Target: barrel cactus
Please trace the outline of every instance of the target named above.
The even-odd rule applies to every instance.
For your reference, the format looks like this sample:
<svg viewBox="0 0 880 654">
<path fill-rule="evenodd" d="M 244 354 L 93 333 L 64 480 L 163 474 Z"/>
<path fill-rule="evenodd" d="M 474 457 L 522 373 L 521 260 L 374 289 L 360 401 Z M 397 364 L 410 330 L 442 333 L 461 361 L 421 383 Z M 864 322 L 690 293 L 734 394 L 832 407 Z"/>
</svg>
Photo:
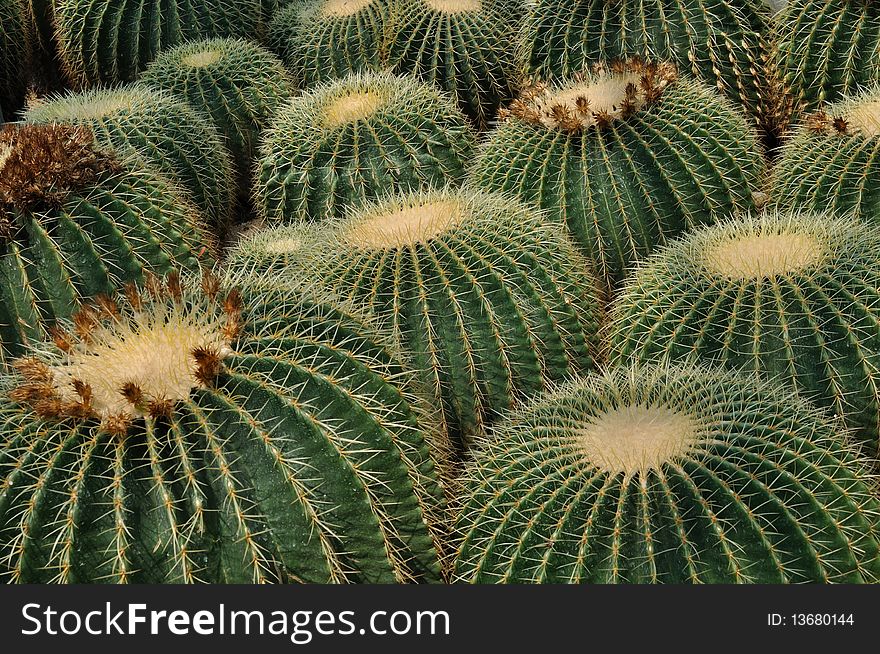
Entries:
<svg viewBox="0 0 880 654">
<path fill-rule="evenodd" d="M 23 344 L 45 340 L 58 318 L 68 318 L 77 308 L 80 300 L 119 289 L 123 283 L 141 281 L 147 272 L 163 274 L 173 268 L 195 268 L 211 258 L 212 240 L 202 228 L 198 213 L 172 184 L 148 170 L 139 160 L 118 157 L 97 147 L 89 129 L 59 125 L 8 125 L 0 131 L 0 361 L 22 352 Z"/>
<path fill-rule="evenodd" d="M 25 19 L 19 0 L 0 0 L 0 123 L 11 118 L 22 102 L 27 78 L 28 43 Z"/>
<path fill-rule="evenodd" d="M 251 276 L 282 280 L 308 276 L 348 301 L 365 304 L 408 354 L 442 409 L 445 430 L 459 447 L 466 445 L 499 413 L 553 382 L 592 368 L 597 347 L 596 334 L 600 320 L 593 280 L 584 262 L 558 226 L 537 211 L 505 197 L 468 189 L 407 194 L 364 206 L 337 223 L 273 230 L 247 239 L 228 257 L 229 268 L 250 271 Z"/>
<path fill-rule="evenodd" d="M 164 52 L 149 66 L 141 79 L 144 83 L 176 94 L 186 99 L 191 106 L 210 116 L 232 155 L 238 172 L 241 189 L 249 188 L 251 167 L 261 131 L 266 127 L 272 115 L 293 94 L 293 87 L 286 71 L 276 57 L 254 43 L 240 39 L 220 38 L 190 42 Z"/>
<path fill-rule="evenodd" d="M 362 73 L 379 70 L 385 58 L 385 37 L 391 28 L 390 3 L 386 0 L 292 0 L 279 11 L 270 24 L 268 40 L 271 48 L 283 59 L 306 88 L 328 80 L 342 78 L 352 73 Z"/>
<path fill-rule="evenodd" d="M 778 385 L 729 372 L 687 368 L 623 368 L 570 383 L 541 397 L 496 428 L 463 477 L 464 494 L 457 525 L 460 540 L 454 569 L 458 580 L 479 583 L 719 583 L 876 582 L 880 577 L 877 501 L 869 465 L 843 443 L 841 426 Z"/>
<path fill-rule="evenodd" d="M 222 229 L 229 220 L 235 190 L 232 164 L 216 130 L 209 120 L 175 95 L 139 84 L 121 87 L 65 94 L 38 100 L 31 104 L 24 117 L 27 122 L 37 124 L 63 123 L 90 127 L 98 140 L 122 151 L 137 151 L 152 166 L 185 188 L 210 222 Z"/>
<path fill-rule="evenodd" d="M 783 380 L 822 407 L 841 415 L 870 449 L 877 450 L 880 429 L 880 317 L 876 294 L 880 284 L 880 228 L 853 219 L 822 214 L 769 212 L 699 230 L 657 254 L 637 272 L 613 308 L 610 341 L 613 360 L 681 359 L 692 355 L 725 366 Z"/>
<path fill-rule="evenodd" d="M 445 90 L 455 97 L 461 109 L 483 130 L 494 117 L 500 104 L 511 97 L 517 65 L 513 51 L 521 21 L 526 9 L 524 0 L 399 0 L 391 3 L 395 14 L 395 28 L 388 44 L 389 65 L 398 72 L 412 74 Z"/>
<path fill-rule="evenodd" d="M 231 36 L 258 38 L 263 34 L 267 18 L 262 0 L 201 0 L 197 3 L 159 0 L 54 0 L 54 24 L 62 68 L 72 84 L 82 87 L 134 81 L 160 51 L 190 40 Z"/>
<path fill-rule="evenodd" d="M 325 84 L 292 100 L 280 109 L 262 141 L 255 188 L 255 204 L 270 222 L 301 222 L 343 215 L 347 207 L 397 191 L 410 191 L 456 183 L 464 177 L 465 163 L 472 153 L 475 138 L 464 117 L 446 97 L 430 86 L 409 78 L 380 73 L 352 76 Z"/>
<path fill-rule="evenodd" d="M 847 99 L 807 116 L 804 121 L 783 145 L 780 159 L 775 169 L 772 197 L 775 202 L 784 207 L 846 214 L 850 213 L 872 220 L 880 217 L 880 87 L 853 98 Z"/>
<path fill-rule="evenodd" d="M 687 229 L 735 211 L 753 208 L 752 185 L 757 185 L 763 166 L 757 135 L 738 111 L 703 85 L 677 77 L 675 66 L 632 59 L 614 62 L 557 86 L 540 83 L 511 104 L 505 120 L 482 144 L 469 177 L 473 185 L 513 193 L 544 208 L 567 224 L 569 231 L 595 265 L 607 287 L 614 288 L 631 264 L 668 239 Z"/>
<path fill-rule="evenodd" d="M 522 59 L 528 73 L 542 79 L 561 79 L 588 68 L 596 62 L 631 56 L 642 56 L 658 61 L 670 61 L 677 64 L 682 72 L 703 80 L 746 108 L 759 124 L 769 109 L 764 72 L 767 11 L 758 0 L 727 0 L 691 5 L 663 0 L 650 0 L 632 3 L 606 0 L 536 0 L 525 22 Z"/>
<path fill-rule="evenodd" d="M 196 284 L 170 273 L 164 282 L 154 278 L 77 315 L 64 335 L 15 362 L 15 373 L 4 376 L 0 413 L 0 575 L 13 582 L 241 583 L 275 581 L 358 582 L 440 581 L 441 574 L 430 521 L 444 503 L 426 441 L 432 432 L 408 398 L 407 373 L 385 342 L 355 315 L 301 295 L 225 291 L 210 273 Z"/>
</svg>

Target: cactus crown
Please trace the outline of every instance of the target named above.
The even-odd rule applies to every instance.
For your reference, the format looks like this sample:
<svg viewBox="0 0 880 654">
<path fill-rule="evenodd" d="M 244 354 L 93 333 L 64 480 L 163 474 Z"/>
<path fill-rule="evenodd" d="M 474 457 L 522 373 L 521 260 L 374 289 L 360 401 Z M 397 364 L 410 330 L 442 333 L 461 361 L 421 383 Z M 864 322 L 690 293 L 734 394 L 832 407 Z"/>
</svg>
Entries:
<svg viewBox="0 0 880 654">
<path fill-rule="evenodd" d="M 527 87 L 502 116 L 511 115 L 524 121 L 567 132 L 581 132 L 591 127 L 604 128 L 614 120 L 625 119 L 641 109 L 657 101 L 668 86 L 677 80 L 677 67 L 670 63 L 649 63 L 637 57 L 624 60 L 614 60 L 607 64 L 596 64 L 591 73 L 580 73 L 561 86 L 555 87 L 539 82 Z"/>
<path fill-rule="evenodd" d="M 204 68 L 212 65 L 218 62 L 223 57 L 223 52 L 218 49 L 209 48 L 189 53 L 180 59 L 183 64 L 192 68 Z"/>
<path fill-rule="evenodd" d="M 863 94 L 836 104 L 827 110 L 819 110 L 808 116 L 805 120 L 806 128 L 815 133 L 836 136 L 846 136 L 857 135 L 870 138 L 880 138 L 880 88 L 876 88 Z"/>
<path fill-rule="evenodd" d="M 386 102 L 387 97 L 377 90 L 360 90 L 352 89 L 349 93 L 345 93 L 337 97 L 329 99 L 324 111 L 324 126 L 332 129 L 367 118 Z"/>
<path fill-rule="evenodd" d="M 321 7 L 321 11 L 325 16 L 332 17 L 345 17 L 353 15 L 371 5 L 376 0 L 327 0 Z"/>
<path fill-rule="evenodd" d="M 99 149 L 90 128 L 61 125 L 29 125 L 7 124 L 0 131 L 0 221 L 4 209 L 28 211 L 41 207 L 58 207 L 74 192 L 93 183 L 104 173 L 118 171 L 120 164 L 113 154 Z M 5 231 L 0 225 L 0 236 Z"/>
<path fill-rule="evenodd" d="M 481 0 L 425 0 L 426 5 L 431 9 L 446 14 L 453 14 L 471 11 L 479 11 L 482 5 Z"/>
<path fill-rule="evenodd" d="M 29 405 L 43 418 L 59 420 L 97 418 L 108 433 L 125 434 L 133 419 L 147 415 L 155 416 L 170 415 L 176 402 L 187 398 L 193 389 L 210 387 L 220 370 L 222 359 L 231 353 L 230 345 L 241 329 L 241 300 L 237 289 L 221 295 L 218 280 L 206 271 L 201 281 L 201 293 L 185 293 L 179 274 L 170 273 L 164 283 L 154 276 L 147 277 L 146 292 L 142 294 L 134 284 L 127 285 L 120 303 L 107 296 L 99 296 L 94 304 L 73 315 L 71 332 L 57 327 L 52 337 L 57 351 L 21 358 L 13 364 L 22 376 L 22 383 L 8 394 L 11 400 Z"/>
<path fill-rule="evenodd" d="M 357 219 L 347 226 L 344 237 L 348 242 L 364 249 L 390 249 L 427 242 L 461 220 L 463 216 L 461 202 L 455 198 L 438 195 L 434 197 L 424 196 L 414 196 L 402 202 L 379 206 L 360 214 Z"/>
</svg>

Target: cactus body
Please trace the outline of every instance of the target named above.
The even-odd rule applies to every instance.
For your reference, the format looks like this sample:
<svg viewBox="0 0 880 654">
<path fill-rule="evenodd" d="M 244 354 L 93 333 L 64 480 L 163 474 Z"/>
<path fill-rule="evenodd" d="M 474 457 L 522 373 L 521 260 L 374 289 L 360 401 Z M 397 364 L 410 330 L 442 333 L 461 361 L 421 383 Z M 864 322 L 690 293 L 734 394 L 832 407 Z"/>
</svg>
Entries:
<svg viewBox="0 0 880 654">
<path fill-rule="evenodd" d="M 566 223 L 572 236 L 593 262 L 609 289 L 620 281 L 631 264 L 679 232 L 737 210 L 753 207 L 751 185 L 756 184 L 763 167 L 756 136 L 739 113 L 702 85 L 676 78 L 673 67 L 616 62 L 610 70 L 574 79 L 559 87 L 536 86 L 511 105 L 510 115 L 481 146 L 468 179 L 476 186 L 512 193 L 543 208 Z"/>
<path fill-rule="evenodd" d="M 117 290 L 123 283 L 142 280 L 145 273 L 163 274 L 172 268 L 197 268 L 201 261 L 209 261 L 211 240 L 200 226 L 197 212 L 175 186 L 148 170 L 137 160 L 116 161 L 94 150 L 92 134 L 86 129 L 61 126 L 8 126 L 0 134 L 0 328 L 0 360 L 21 353 L 24 343 L 44 340 L 57 319 L 69 317 L 77 308 L 81 299 Z"/>
<path fill-rule="evenodd" d="M 682 73 L 701 79 L 747 109 L 758 122 L 768 109 L 763 72 L 764 54 L 764 33 L 767 21 L 766 10 L 753 0 L 730 0 L 692 5 L 664 0 L 649 0 L 640 2 L 599 0 L 538 0 L 527 17 L 524 32 L 523 59 L 528 73 L 544 79 L 561 79 L 588 68 L 596 62 L 631 56 L 642 56 L 657 61 L 671 61 L 678 65 Z"/>
<path fill-rule="evenodd" d="M 474 136 L 463 115 L 442 95 L 432 87 L 412 79 L 384 74 L 358 75 L 325 84 L 292 100 L 279 111 L 263 138 L 255 190 L 255 203 L 270 222 L 305 222 L 343 215 L 347 207 L 398 191 L 410 191 L 456 183 L 464 177 L 464 166 L 473 149 Z"/>
<path fill-rule="evenodd" d="M 72 83 L 82 87 L 133 81 L 161 51 L 186 41 L 217 37 L 261 38 L 267 18 L 261 0 L 201 0 L 197 2 L 117 0 L 54 0 L 54 23 L 62 68 Z"/>
<path fill-rule="evenodd" d="M 782 155 L 775 168 L 773 188 L 771 194 L 773 201 L 788 209 L 796 208 L 842 214 L 853 214 L 871 221 L 880 216 L 880 86 L 876 89 L 838 103 L 808 116 L 782 147 Z"/>
<path fill-rule="evenodd" d="M 387 0 L 292 0 L 283 7 L 274 18 L 270 26 L 268 39 L 271 47 L 286 63 L 305 88 L 310 88 L 321 82 L 342 78 L 352 73 L 374 72 L 380 69 L 385 58 L 385 38 L 391 27 L 390 4 Z"/>
<path fill-rule="evenodd" d="M 271 116 L 293 93 L 293 88 L 281 63 L 275 56 L 255 44 L 239 39 L 212 39 L 187 43 L 162 53 L 148 68 L 142 78 L 144 83 L 176 94 L 184 98 L 195 108 L 210 116 L 233 157 L 242 190 L 248 188 L 252 163 L 261 132 L 267 125 Z"/>
<path fill-rule="evenodd" d="M 635 275 L 613 309 L 610 339 L 613 360 L 681 359 L 691 355 L 729 367 L 781 379 L 819 405 L 840 414 L 872 450 L 877 448 L 880 418 L 880 315 L 876 295 L 880 284 L 880 230 L 852 219 L 816 214 L 771 213 L 699 230 L 651 258 Z"/>
<path fill-rule="evenodd" d="M 726 372 L 685 368 L 633 370 L 627 367 L 571 383 L 536 400 L 496 429 L 464 476 L 464 495 L 457 526 L 461 539 L 454 571 L 459 580 L 484 583 L 732 583 L 875 582 L 880 574 L 878 538 L 878 504 L 867 464 L 841 442 L 840 426 L 779 386 Z"/>
<path fill-rule="evenodd" d="M 149 164 L 184 187 L 209 221 L 221 228 L 228 222 L 235 191 L 231 161 L 214 127 L 209 120 L 175 95 L 138 84 L 119 88 L 73 93 L 47 98 L 31 106 L 25 114 L 26 122 L 38 124 L 62 123 L 87 126 L 93 130 L 97 139 L 120 151 L 137 151 Z"/>
<path fill-rule="evenodd" d="M 21 105 L 29 72 L 27 68 L 28 50 L 28 41 L 24 17 L 19 0 L 0 0 L 0 124 L 5 120 L 10 120 Z"/>
<path fill-rule="evenodd" d="M 397 72 L 412 74 L 445 90 L 455 97 L 461 109 L 483 130 L 494 118 L 500 103 L 510 99 L 514 83 L 516 65 L 513 47 L 525 8 L 524 0 L 401 0 L 391 5 L 395 18 L 395 27 L 388 46 L 389 65 Z"/>
<path fill-rule="evenodd" d="M 44 345 L 39 355 L 17 361 L 17 373 L 3 380 L 6 391 L 0 403 L 0 476 L 5 481 L 0 499 L 0 568 L 8 581 L 75 583 L 96 582 L 187 583 L 439 581 L 441 572 L 427 517 L 442 507 L 442 496 L 419 417 L 404 389 L 408 375 L 384 342 L 357 316 L 298 295 L 224 293 L 209 276 L 198 289 L 170 276 L 166 285 L 153 278 L 146 293 L 130 287 L 125 302 L 106 301 L 73 322 L 77 332 L 66 334 L 64 351 Z"/>
<path fill-rule="evenodd" d="M 337 224 L 273 230 L 244 241 L 229 258 L 230 269 L 251 270 L 255 277 L 278 281 L 303 275 L 313 278 L 345 299 L 365 304 L 383 325 L 392 331 L 442 408 L 446 429 L 453 441 L 466 445 L 493 417 L 552 382 L 593 367 L 599 318 L 593 282 L 582 259 L 554 223 L 532 209 L 503 197 L 471 190 L 460 190 L 408 195 L 365 206 Z"/>
</svg>

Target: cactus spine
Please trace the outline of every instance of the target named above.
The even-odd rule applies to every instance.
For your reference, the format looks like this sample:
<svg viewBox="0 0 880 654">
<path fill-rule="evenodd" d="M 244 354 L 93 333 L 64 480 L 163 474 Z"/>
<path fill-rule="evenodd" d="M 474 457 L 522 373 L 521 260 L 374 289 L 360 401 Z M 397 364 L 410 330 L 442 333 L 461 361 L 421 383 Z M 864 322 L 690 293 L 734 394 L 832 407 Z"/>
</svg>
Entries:
<svg viewBox="0 0 880 654">
<path fill-rule="evenodd" d="M 0 123 L 11 118 L 21 105 L 27 80 L 27 64 L 29 44 L 25 24 L 25 20 L 19 0 L 0 0 Z"/>
<path fill-rule="evenodd" d="M 879 509 L 868 464 L 842 442 L 840 426 L 780 386 L 727 372 L 686 368 L 624 368 L 573 382 L 539 398 L 498 426 L 467 470 L 457 528 L 460 538 L 455 570 L 458 580 L 481 583 L 712 583 L 876 582 L 880 576 L 877 518 Z"/>
<path fill-rule="evenodd" d="M 128 287 L 125 300 L 104 299 L 98 307 L 77 314 L 60 350 L 47 345 L 16 363 L 16 373 L 3 378 L 6 391 L 0 403 L 0 479 L 0 567 L 6 580 L 17 582 L 249 583 L 270 581 L 357 582 L 439 581 L 441 572 L 427 519 L 443 505 L 420 420 L 405 392 L 407 374 L 384 343 L 355 316 L 303 296 L 224 291 L 210 274 L 197 286 L 170 274 L 165 282 L 149 279 L 145 290 Z"/>
</svg>

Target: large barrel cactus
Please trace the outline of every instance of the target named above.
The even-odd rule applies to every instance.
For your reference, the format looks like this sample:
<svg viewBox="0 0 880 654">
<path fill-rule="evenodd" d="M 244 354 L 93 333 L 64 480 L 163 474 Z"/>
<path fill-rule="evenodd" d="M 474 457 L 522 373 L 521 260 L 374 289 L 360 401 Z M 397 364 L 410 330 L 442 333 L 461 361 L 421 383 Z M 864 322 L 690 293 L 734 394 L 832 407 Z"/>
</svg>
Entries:
<svg viewBox="0 0 880 654">
<path fill-rule="evenodd" d="M 600 61 L 632 56 L 642 56 L 658 61 L 672 61 L 679 66 L 682 72 L 701 79 L 747 109 L 757 122 L 761 122 L 772 106 L 773 98 L 768 97 L 765 74 L 765 34 L 767 27 L 767 12 L 759 0 L 724 0 L 692 4 L 662 0 L 644 0 L 637 2 L 622 0 L 537 0 L 526 18 L 522 58 L 527 72 L 543 79 L 562 79 L 583 70 Z"/>
<path fill-rule="evenodd" d="M 97 582 L 167 583 L 210 582 L 363 582 L 438 581 L 442 578 L 430 523 L 444 503 L 425 436 L 431 433 L 407 397 L 407 373 L 385 343 L 353 314 L 296 294 L 255 294 L 221 290 L 216 278 L 207 274 L 197 286 L 171 274 L 165 282 L 149 279 L 145 291 L 129 286 L 124 299 L 109 299 L 76 315 L 67 332 L 15 363 L 16 373 L 4 376 L 0 409 L 0 572 L 8 581 L 74 583 Z"/>
<path fill-rule="evenodd" d="M 493 190 L 507 191 L 538 205 L 566 223 L 572 236 L 591 258 L 608 288 L 619 282 L 632 263 L 686 229 L 753 206 L 752 187 L 757 185 L 763 166 L 757 136 L 740 113 L 705 86 L 678 77 L 674 65 L 652 64 L 633 59 L 620 61 L 557 86 L 538 84 L 513 103 L 506 119 L 481 146 L 469 179 L 476 185 Z"/>
<path fill-rule="evenodd" d="M 780 159 L 775 168 L 773 188 L 771 194 L 773 201 L 784 207 L 855 215 L 870 220 L 880 219 L 880 86 L 853 98 L 844 100 L 807 116 L 799 127 L 783 145 Z"/>
<path fill-rule="evenodd" d="M 163 274 L 173 268 L 195 268 L 210 259 L 212 238 L 201 228 L 199 214 L 171 183 L 151 172 L 139 159 L 121 158 L 97 147 L 88 128 L 57 125 L 8 125 L 0 131 L 0 364 L 11 355 L 20 354 L 25 343 L 45 340 L 57 319 L 68 317 L 76 310 L 81 299 L 115 291 L 127 282 L 142 281 L 146 273 Z"/>
<path fill-rule="evenodd" d="M 321 82 L 345 77 L 349 74 L 375 71 L 381 68 L 385 59 L 385 41 L 392 27 L 391 16 L 391 3 L 386 0 L 291 0 L 279 11 L 270 24 L 268 40 L 271 48 L 286 62 L 302 85 L 307 88 Z"/>
<path fill-rule="evenodd" d="M 689 368 L 623 368 L 573 382 L 540 398 L 496 428 L 465 473 L 457 529 L 461 538 L 454 570 L 458 580 L 481 583 L 731 583 L 876 582 L 880 577 L 878 503 L 869 464 L 852 453 L 838 424 L 779 386 L 726 372 Z"/>
<path fill-rule="evenodd" d="M 399 191 L 410 191 L 458 183 L 463 178 L 466 161 L 471 156 L 475 138 L 464 117 L 448 99 L 431 86 L 407 77 L 380 73 L 354 76 L 327 83 L 292 100 L 280 109 L 263 138 L 255 186 L 255 203 L 267 220 L 274 222 L 305 222 L 343 215 L 347 207 Z"/>
<path fill-rule="evenodd" d="M 228 259 L 230 269 L 251 271 L 251 276 L 280 281 L 309 276 L 344 298 L 366 305 L 408 353 L 442 409 L 446 430 L 459 445 L 466 445 L 498 414 L 554 382 L 592 368 L 597 348 L 596 335 L 600 319 L 592 276 L 559 225 L 533 209 L 498 195 L 469 190 L 404 195 L 365 206 L 338 223 L 269 231 L 245 241 Z"/>
<path fill-rule="evenodd" d="M 220 38 L 186 43 L 162 53 L 147 69 L 141 79 L 145 83 L 176 94 L 186 99 L 190 105 L 211 117 L 233 158 L 242 190 L 249 188 L 251 168 L 261 131 L 267 126 L 272 115 L 293 93 L 293 86 L 281 63 L 274 55 L 253 43 L 242 39 Z"/>
<path fill-rule="evenodd" d="M 17 0 L 0 0 L 0 124 L 5 118 L 10 120 L 22 103 L 28 74 L 29 45 L 27 28 L 21 2 Z"/>
<path fill-rule="evenodd" d="M 70 81 L 81 87 L 134 81 L 142 70 L 163 50 L 189 40 L 231 36 L 258 38 L 263 34 L 267 17 L 265 13 L 266 5 L 260 0 L 200 0 L 196 2 L 181 2 L 170 0 L 54 0 L 54 22 L 62 68 Z"/>
<path fill-rule="evenodd" d="M 462 110 L 482 129 L 494 118 L 501 101 L 510 100 L 517 66 L 513 48 L 526 7 L 524 0 L 398 0 L 391 3 L 395 23 L 388 47 L 389 64 L 398 72 L 412 74 L 445 90 L 455 97 Z"/>
<path fill-rule="evenodd" d="M 841 415 L 873 451 L 877 449 L 880 426 L 880 310 L 877 299 L 880 286 L 880 228 L 848 218 L 837 218 L 824 214 L 770 213 L 701 229 L 657 254 L 637 272 L 614 307 L 610 337 L 613 360 L 683 359 L 690 356 L 785 381 L 814 402 Z"/>
<path fill-rule="evenodd" d="M 211 222 L 222 230 L 229 220 L 235 189 L 232 164 L 215 128 L 208 119 L 180 98 L 170 93 L 138 84 L 129 86 L 76 93 L 68 93 L 35 101 L 25 114 L 25 121 L 36 124 L 59 123 L 88 126 L 93 130 L 97 139 L 121 151 L 135 151 L 159 171 L 180 184 L 190 193 L 193 200 Z"/>
</svg>

